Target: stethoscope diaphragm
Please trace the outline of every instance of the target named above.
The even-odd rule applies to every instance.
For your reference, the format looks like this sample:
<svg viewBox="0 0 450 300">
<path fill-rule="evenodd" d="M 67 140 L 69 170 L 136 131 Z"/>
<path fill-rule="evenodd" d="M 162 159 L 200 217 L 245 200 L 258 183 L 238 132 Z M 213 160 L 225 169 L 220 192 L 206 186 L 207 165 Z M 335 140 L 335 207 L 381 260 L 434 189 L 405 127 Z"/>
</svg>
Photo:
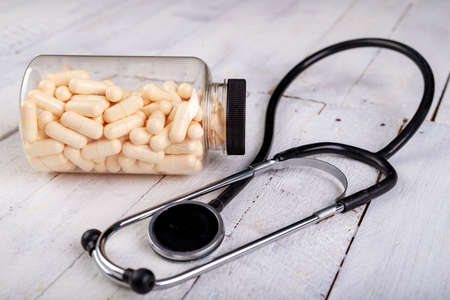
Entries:
<svg viewBox="0 0 450 300">
<path fill-rule="evenodd" d="M 148 227 L 148 235 L 151 248 L 158 254 L 167 259 L 178 261 L 188 261 L 201 258 L 213 252 L 221 243 L 224 237 L 224 226 L 223 221 L 219 213 L 211 205 L 197 201 L 190 201 L 188 202 L 174 203 L 153 216 Z"/>
</svg>

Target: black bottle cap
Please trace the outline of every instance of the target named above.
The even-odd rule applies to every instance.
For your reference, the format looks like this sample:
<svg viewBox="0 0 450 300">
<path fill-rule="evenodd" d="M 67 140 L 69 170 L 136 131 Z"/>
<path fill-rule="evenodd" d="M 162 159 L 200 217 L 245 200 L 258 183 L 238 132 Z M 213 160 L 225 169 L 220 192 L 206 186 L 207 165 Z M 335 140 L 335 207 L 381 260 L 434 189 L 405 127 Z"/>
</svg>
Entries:
<svg viewBox="0 0 450 300">
<path fill-rule="evenodd" d="M 226 149 L 228 155 L 241 155 L 245 154 L 245 130 L 246 108 L 246 83 L 245 79 L 227 79 L 227 100 L 226 123 Z"/>
</svg>

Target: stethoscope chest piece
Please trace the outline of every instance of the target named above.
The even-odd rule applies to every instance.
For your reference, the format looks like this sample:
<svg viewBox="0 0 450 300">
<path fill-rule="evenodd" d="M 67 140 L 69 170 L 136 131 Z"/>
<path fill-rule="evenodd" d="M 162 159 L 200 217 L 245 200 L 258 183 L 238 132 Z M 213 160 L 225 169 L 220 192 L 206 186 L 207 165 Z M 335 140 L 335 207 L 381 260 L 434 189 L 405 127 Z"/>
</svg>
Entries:
<svg viewBox="0 0 450 300">
<path fill-rule="evenodd" d="M 224 228 L 223 221 L 219 213 L 211 206 L 205 203 L 193 201 L 181 202 L 170 205 L 153 216 L 148 227 L 148 235 L 151 248 L 159 255 L 167 259 L 177 261 L 188 261 L 201 258 L 209 254 L 216 249 L 221 243 L 224 237 Z"/>
</svg>

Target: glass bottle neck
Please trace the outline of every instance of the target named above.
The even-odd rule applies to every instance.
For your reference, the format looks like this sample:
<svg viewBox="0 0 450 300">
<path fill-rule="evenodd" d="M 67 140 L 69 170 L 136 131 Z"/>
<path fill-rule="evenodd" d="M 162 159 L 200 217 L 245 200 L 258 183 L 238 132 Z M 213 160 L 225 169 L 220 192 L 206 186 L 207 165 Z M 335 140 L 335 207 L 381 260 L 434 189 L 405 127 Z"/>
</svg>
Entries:
<svg viewBox="0 0 450 300">
<path fill-rule="evenodd" d="M 210 83 L 207 88 L 203 101 L 203 110 L 204 116 L 203 120 L 205 128 L 205 140 L 206 150 L 217 152 L 221 154 L 226 154 L 226 130 L 227 86 L 226 80 L 222 83 Z"/>
</svg>

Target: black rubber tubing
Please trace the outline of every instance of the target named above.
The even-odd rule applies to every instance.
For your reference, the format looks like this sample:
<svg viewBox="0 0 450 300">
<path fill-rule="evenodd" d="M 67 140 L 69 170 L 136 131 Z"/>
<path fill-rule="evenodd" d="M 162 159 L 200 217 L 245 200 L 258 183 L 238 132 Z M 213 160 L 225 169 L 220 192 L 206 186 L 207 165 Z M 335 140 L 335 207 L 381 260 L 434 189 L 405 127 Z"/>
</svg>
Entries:
<svg viewBox="0 0 450 300">
<path fill-rule="evenodd" d="M 267 159 L 272 145 L 273 139 L 276 110 L 282 95 L 292 82 L 306 69 L 327 56 L 346 50 L 365 47 L 374 47 L 390 49 L 400 53 L 411 59 L 418 67 L 422 75 L 424 83 L 423 96 L 416 112 L 408 123 L 399 134 L 383 148 L 375 153 L 353 146 L 336 143 L 320 143 L 302 146 L 277 154 L 275 158 L 281 160 L 323 153 L 332 153 L 355 159 L 370 165 L 380 171 L 385 177 L 382 181 L 368 188 L 340 200 L 345 206 L 344 212 L 366 203 L 391 189 L 397 181 L 397 174 L 387 160 L 405 145 L 408 140 L 414 135 L 426 117 L 433 101 L 434 91 L 434 78 L 431 68 L 422 55 L 412 48 L 397 41 L 375 38 L 361 38 L 337 43 L 321 50 L 307 57 L 288 72 L 277 86 L 270 98 L 266 114 L 264 137 L 261 147 L 252 164 L 258 163 Z M 229 186 L 215 199 L 209 203 L 220 211 L 249 183 L 252 177 Z"/>
</svg>

